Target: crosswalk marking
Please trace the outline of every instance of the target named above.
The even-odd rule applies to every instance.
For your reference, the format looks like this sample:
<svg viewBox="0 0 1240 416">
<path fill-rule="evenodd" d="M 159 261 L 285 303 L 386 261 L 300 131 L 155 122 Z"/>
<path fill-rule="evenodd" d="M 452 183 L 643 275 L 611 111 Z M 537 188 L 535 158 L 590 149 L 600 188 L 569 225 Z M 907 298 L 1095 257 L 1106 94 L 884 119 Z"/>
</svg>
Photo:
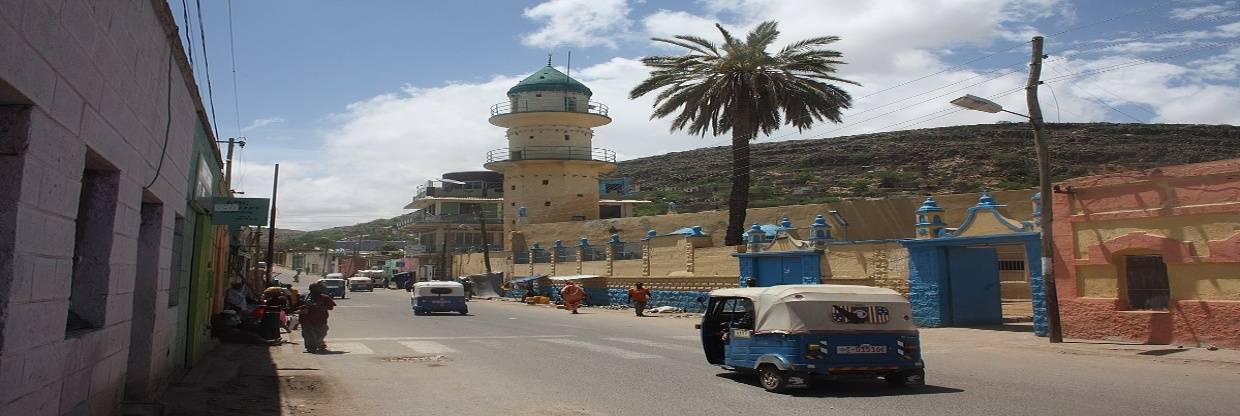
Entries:
<svg viewBox="0 0 1240 416">
<path fill-rule="evenodd" d="M 508 344 L 500 340 L 488 339 L 475 339 L 468 342 L 472 343 L 477 344 L 492 348 L 504 348 L 508 346 Z"/>
<path fill-rule="evenodd" d="M 373 354 L 374 351 L 361 342 L 332 342 L 328 349 L 332 351 L 340 351 L 352 354 Z"/>
<path fill-rule="evenodd" d="M 556 338 L 538 339 L 541 341 L 561 345 L 585 349 L 592 352 L 610 354 L 625 359 L 642 359 L 663 358 L 661 356 L 628 350 L 624 349 L 568 339 Z"/>
<path fill-rule="evenodd" d="M 610 341 L 612 341 L 633 344 L 678 351 L 693 351 L 695 349 L 688 346 L 676 344 L 665 343 L 656 341 L 632 338 L 614 337 L 603 338 Z"/>
<path fill-rule="evenodd" d="M 441 354 L 456 353 L 457 350 L 437 342 L 429 341 L 400 341 L 399 343 L 419 353 L 426 354 Z"/>
</svg>

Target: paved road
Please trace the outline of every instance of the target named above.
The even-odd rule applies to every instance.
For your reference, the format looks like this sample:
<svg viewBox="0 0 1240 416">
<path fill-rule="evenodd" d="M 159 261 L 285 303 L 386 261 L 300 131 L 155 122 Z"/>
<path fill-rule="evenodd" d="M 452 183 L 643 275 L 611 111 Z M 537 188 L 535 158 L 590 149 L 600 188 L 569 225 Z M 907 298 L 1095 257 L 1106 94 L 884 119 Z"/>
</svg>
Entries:
<svg viewBox="0 0 1240 416">
<path fill-rule="evenodd" d="M 386 415 L 393 414 L 463 415 L 700 415 L 704 414 L 991 415 L 1100 414 L 1133 415 L 1223 415 L 1240 410 L 1240 370 L 1235 366 L 1156 362 L 1151 360 L 1065 353 L 1021 345 L 1045 342 L 1027 335 L 973 330 L 931 330 L 922 332 L 929 386 L 916 389 L 896 389 L 879 382 L 842 382 L 786 395 L 766 393 L 752 378 L 736 375 L 705 363 L 689 318 L 637 318 L 619 311 L 587 310 L 576 316 L 561 310 L 497 301 L 471 301 L 471 315 L 412 316 L 405 291 L 379 289 L 373 293 L 351 293 L 332 314 L 328 345 L 340 355 L 301 354 L 299 345 L 288 345 L 274 353 L 282 374 L 314 376 L 322 382 L 310 392 L 295 392 L 286 399 L 304 404 L 306 413 Z"/>
</svg>

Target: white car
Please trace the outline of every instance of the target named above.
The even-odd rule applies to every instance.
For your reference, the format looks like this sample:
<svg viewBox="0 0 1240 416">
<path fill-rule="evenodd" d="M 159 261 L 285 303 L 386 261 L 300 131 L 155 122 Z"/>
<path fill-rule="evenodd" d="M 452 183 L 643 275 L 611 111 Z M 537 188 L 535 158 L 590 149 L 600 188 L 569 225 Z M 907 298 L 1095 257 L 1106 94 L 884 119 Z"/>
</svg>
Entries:
<svg viewBox="0 0 1240 416">
<path fill-rule="evenodd" d="M 349 278 L 348 281 L 348 287 L 350 291 L 360 291 L 364 290 L 373 292 L 374 288 L 373 281 L 369 277 L 357 275 Z"/>
</svg>

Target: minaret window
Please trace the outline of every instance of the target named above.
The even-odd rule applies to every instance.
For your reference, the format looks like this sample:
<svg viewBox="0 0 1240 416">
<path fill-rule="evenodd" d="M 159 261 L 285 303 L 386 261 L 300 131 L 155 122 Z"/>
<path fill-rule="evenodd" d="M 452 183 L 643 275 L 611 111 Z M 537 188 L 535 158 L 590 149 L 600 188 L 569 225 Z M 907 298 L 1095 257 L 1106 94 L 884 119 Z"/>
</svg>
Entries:
<svg viewBox="0 0 1240 416">
<path fill-rule="evenodd" d="M 570 141 L 570 136 L 567 134 L 564 135 L 564 140 L 568 141 L 569 139 Z"/>
<path fill-rule="evenodd" d="M 542 180 L 542 185 L 547 185 L 549 184 L 549 180 Z"/>
<path fill-rule="evenodd" d="M 551 206 L 551 201 L 545 201 L 544 204 L 544 206 L 549 206 L 547 207 Z"/>
</svg>

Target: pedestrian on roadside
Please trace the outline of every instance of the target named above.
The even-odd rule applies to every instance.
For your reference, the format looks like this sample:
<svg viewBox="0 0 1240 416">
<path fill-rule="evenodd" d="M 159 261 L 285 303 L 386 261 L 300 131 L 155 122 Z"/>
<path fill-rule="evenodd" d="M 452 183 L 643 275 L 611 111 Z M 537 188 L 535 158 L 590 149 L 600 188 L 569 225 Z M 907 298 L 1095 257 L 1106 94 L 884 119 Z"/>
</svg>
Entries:
<svg viewBox="0 0 1240 416">
<path fill-rule="evenodd" d="M 307 294 L 302 304 L 298 309 L 300 313 L 299 319 L 306 352 L 311 353 L 321 353 L 326 351 L 326 346 L 324 342 L 328 329 L 327 323 L 329 315 L 328 311 L 334 308 L 335 304 L 331 297 L 325 293 L 325 287 L 320 283 L 314 283 L 309 286 L 310 293 Z"/>
<path fill-rule="evenodd" d="M 235 281 L 225 293 L 225 301 L 224 308 L 235 311 L 240 316 L 248 315 L 252 310 L 244 292 L 244 283 L 241 281 Z"/>
<path fill-rule="evenodd" d="M 567 309 L 573 314 L 578 314 L 578 309 L 581 303 L 586 297 L 585 291 L 574 281 L 569 281 L 561 290 L 561 296 Z"/>
<path fill-rule="evenodd" d="M 282 342 L 280 329 L 284 327 L 284 304 L 282 299 L 278 298 L 269 298 L 263 306 L 256 310 L 256 314 L 259 315 L 259 321 L 260 335 L 270 343 L 277 344 Z"/>
<path fill-rule="evenodd" d="M 628 289 L 628 297 L 630 302 L 634 304 L 637 317 L 644 317 L 644 311 L 646 308 L 647 302 L 653 297 L 649 289 L 644 288 L 642 282 L 637 282 L 634 288 Z"/>
</svg>

